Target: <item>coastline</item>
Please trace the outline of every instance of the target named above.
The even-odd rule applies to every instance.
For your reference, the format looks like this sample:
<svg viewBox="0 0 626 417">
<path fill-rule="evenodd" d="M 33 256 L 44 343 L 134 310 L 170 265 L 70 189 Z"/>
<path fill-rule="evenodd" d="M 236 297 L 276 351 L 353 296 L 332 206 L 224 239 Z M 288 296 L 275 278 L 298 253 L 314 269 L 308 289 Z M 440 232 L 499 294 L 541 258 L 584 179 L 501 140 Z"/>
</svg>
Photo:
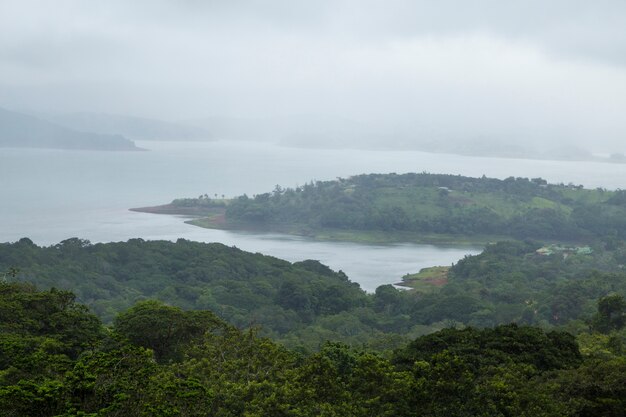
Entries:
<svg viewBox="0 0 626 417">
<path fill-rule="evenodd" d="M 313 240 L 378 245 L 401 244 L 405 243 L 426 244 L 439 246 L 468 247 L 480 247 L 499 240 L 507 240 L 507 236 L 468 236 L 399 231 L 331 229 L 313 229 L 305 225 L 292 224 L 274 225 L 264 225 L 228 222 L 225 216 L 225 208 L 215 208 L 183 207 L 170 204 L 133 208 L 129 211 L 157 214 L 184 216 L 190 217 L 184 223 L 203 228 L 258 233 L 278 233 L 302 237 Z"/>
</svg>

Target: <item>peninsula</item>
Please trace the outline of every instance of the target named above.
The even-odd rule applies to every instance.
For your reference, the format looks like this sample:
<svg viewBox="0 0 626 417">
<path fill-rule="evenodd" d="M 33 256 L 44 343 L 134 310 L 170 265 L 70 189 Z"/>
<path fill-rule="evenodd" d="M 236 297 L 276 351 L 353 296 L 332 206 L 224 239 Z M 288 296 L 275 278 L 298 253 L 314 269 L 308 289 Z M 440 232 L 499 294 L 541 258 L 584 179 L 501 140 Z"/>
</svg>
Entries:
<svg viewBox="0 0 626 417">
<path fill-rule="evenodd" d="M 301 235 L 322 239 L 374 242 L 482 243 L 503 238 L 526 239 L 540 239 L 558 242 L 584 242 L 597 239 L 623 238 L 626 234 L 626 192 L 620 190 L 588 189 L 572 184 L 549 184 L 541 178 L 515 178 L 499 179 L 423 173 L 379 174 L 359 175 L 344 179 L 312 182 L 296 188 L 284 188 L 277 186 L 273 191 L 249 197 L 244 195 L 231 199 L 212 199 L 205 195 L 198 198 L 177 199 L 166 205 L 132 210 L 154 213 L 186 215 L 194 218 L 187 223 L 208 228 L 276 232 Z"/>
</svg>

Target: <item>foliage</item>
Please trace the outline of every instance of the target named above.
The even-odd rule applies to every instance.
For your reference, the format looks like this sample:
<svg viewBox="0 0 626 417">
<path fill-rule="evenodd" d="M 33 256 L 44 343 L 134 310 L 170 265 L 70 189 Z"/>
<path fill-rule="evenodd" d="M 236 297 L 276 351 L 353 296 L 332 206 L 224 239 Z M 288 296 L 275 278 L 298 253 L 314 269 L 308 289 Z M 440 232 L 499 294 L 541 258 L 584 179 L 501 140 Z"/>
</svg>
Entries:
<svg viewBox="0 0 626 417">
<path fill-rule="evenodd" d="M 178 360 L 182 357 L 182 348 L 193 340 L 198 339 L 210 331 L 222 331 L 229 328 L 210 311 L 183 311 L 179 308 L 166 305 L 161 302 L 153 300 L 147 300 L 138 303 L 125 312 L 118 315 L 115 320 L 115 326 L 117 333 L 126 338 L 131 342 L 136 345 L 151 349 L 159 362 Z"/>
<path fill-rule="evenodd" d="M 605 249 L 600 245 L 596 245 L 591 253 L 569 250 L 546 255 L 536 252 L 543 244 L 531 241 L 507 241 L 488 245 L 481 254 L 464 258 L 449 269 L 447 284 L 436 293 L 424 295 L 414 306 L 412 312 L 416 320 L 426 323 L 436 322 L 440 320 L 451 319 L 473 326 L 482 327 L 511 322 L 526 324 L 561 326 L 575 320 L 588 320 L 594 312 L 597 299 L 612 293 L 626 294 L 626 282 L 623 269 L 624 246 L 620 246 L 612 250 Z"/>
<path fill-rule="evenodd" d="M 207 244 L 182 240 L 176 242 L 132 240 L 125 242 L 92 245 L 84 240 L 73 238 L 49 247 L 37 247 L 28 238 L 12 244 L 0 244 L 0 268 L 14 266 L 19 268 L 18 280 L 31 281 L 43 288 L 60 287 L 74 291 L 78 299 L 85 303 L 106 322 L 111 322 L 117 313 L 146 298 L 157 299 L 175 306 L 192 310 L 209 309 L 236 326 L 245 327 L 253 325 L 261 326 L 266 334 L 280 338 L 289 333 L 314 325 L 322 318 L 340 314 L 367 306 L 369 302 L 367 294 L 341 272 L 335 272 L 316 261 L 290 263 L 276 258 L 246 252 L 219 244 Z M 310 348 L 320 346 L 322 339 L 311 340 Z M 153 311 L 156 316 L 165 311 Z M 140 317 L 140 310 L 132 312 Z"/>
<path fill-rule="evenodd" d="M 191 312 L 146 300 L 119 315 L 111 329 L 96 331 L 98 343 L 93 344 L 93 323 L 87 320 L 79 321 L 76 344 L 80 350 L 76 356 L 65 356 L 61 372 L 50 373 L 50 367 L 33 367 L 18 380 L 5 377 L 12 365 L 4 363 L 0 370 L 0 416 L 68 417 L 133 416 L 299 417 L 328 416 L 354 417 L 371 416 L 415 417 L 438 416 L 623 416 L 626 381 L 626 357 L 619 355 L 601 360 L 581 356 L 572 336 L 564 333 L 543 331 L 538 328 L 509 325 L 488 329 L 449 329 L 414 340 L 387 358 L 363 349 L 355 349 L 340 343 L 325 343 L 317 354 L 301 355 L 258 335 L 255 330 L 241 331 L 225 323 L 207 311 Z M 31 286 L 20 284 L 4 284 L 11 289 L 1 294 L 0 301 L 27 305 L 29 299 L 51 300 L 57 296 L 49 291 L 38 292 Z M 180 341 L 167 344 L 175 354 L 160 353 L 144 346 L 150 344 L 161 350 L 163 345 L 150 338 L 150 329 L 142 328 L 142 324 L 162 326 L 153 330 L 156 337 L 163 336 L 163 329 L 172 327 Z M 12 327 L 23 338 L 35 340 L 58 338 L 56 327 L 38 328 L 27 324 L 22 328 Z M 13 361 L 23 363 L 32 360 L 29 350 L 15 351 Z M 82 307 L 70 303 L 69 309 L 75 308 L 89 315 Z M 190 326 L 193 317 L 198 318 L 198 327 Z M 3 337 L 12 333 L 4 327 Z M 158 317 L 150 322 L 150 313 Z"/>
<path fill-rule="evenodd" d="M 117 313 L 149 298 L 158 300 L 169 305 L 159 304 L 153 301 L 135 306 L 122 318 L 132 331 L 151 329 L 155 339 L 140 345 L 156 350 L 159 361 L 172 359 L 181 353 L 176 347 L 166 342 L 160 349 L 156 345 L 166 340 L 178 340 L 178 333 L 190 329 L 191 321 L 210 325 L 214 316 L 193 317 L 179 309 L 214 311 L 216 316 L 238 327 L 259 327 L 261 334 L 303 351 L 318 350 L 325 340 L 343 341 L 353 346 L 375 345 L 383 349 L 393 348 L 411 338 L 452 325 L 487 327 L 508 323 L 548 326 L 565 326 L 590 320 L 595 313 L 597 300 L 610 294 L 626 294 L 626 281 L 622 267 L 626 259 L 626 249 L 620 243 L 610 250 L 597 243 L 591 251 L 559 253 L 544 256 L 536 251 L 543 245 L 530 241 L 511 241 L 488 245 L 481 254 L 464 258 L 447 270 L 446 282 L 435 291 L 419 288 L 414 291 L 400 290 L 391 285 L 380 286 L 373 295 L 365 293 L 344 274 L 312 260 L 293 263 L 216 244 L 206 244 L 181 240 L 174 242 L 133 240 L 122 242 L 93 245 L 80 239 L 70 239 L 49 247 L 38 247 L 27 239 L 11 244 L 0 244 L 0 270 L 15 266 L 21 270 L 13 280 L 31 281 L 44 288 L 59 287 L 71 290 L 108 324 Z M 596 316 L 594 327 L 602 331 L 617 330 L 624 317 L 611 312 L 610 324 Z M 197 325 L 196 332 L 201 333 L 207 328 Z M 171 323 L 165 328 L 158 323 Z"/>
<path fill-rule="evenodd" d="M 417 339 L 404 348 L 395 352 L 395 362 L 409 368 L 416 362 L 427 360 L 433 356 L 445 351 L 450 355 L 463 357 L 467 368 L 473 371 L 487 367 L 495 367 L 511 364 L 519 364 L 528 365 L 538 370 L 543 371 L 568 368 L 577 365 L 581 362 L 581 357 L 574 337 L 568 333 L 555 331 L 547 333 L 536 327 L 520 326 L 510 324 L 492 328 L 480 329 L 468 328 L 460 330 L 449 328 Z"/>
<path fill-rule="evenodd" d="M 626 324 L 626 301 L 622 295 L 618 294 L 611 294 L 601 298 L 598 302 L 598 311 L 593 319 L 593 325 L 596 330 L 603 333 L 608 333 L 614 330 L 621 330 Z"/>
</svg>

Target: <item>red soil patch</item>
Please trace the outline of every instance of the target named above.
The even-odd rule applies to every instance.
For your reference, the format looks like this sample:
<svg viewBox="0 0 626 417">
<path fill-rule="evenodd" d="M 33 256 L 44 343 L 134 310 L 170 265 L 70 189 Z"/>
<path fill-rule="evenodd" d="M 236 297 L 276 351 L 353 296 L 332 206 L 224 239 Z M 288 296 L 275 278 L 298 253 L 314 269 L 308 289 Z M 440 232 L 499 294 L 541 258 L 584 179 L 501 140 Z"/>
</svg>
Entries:
<svg viewBox="0 0 626 417">
<path fill-rule="evenodd" d="M 222 226 L 226 224 L 226 217 L 225 213 L 221 213 L 211 217 L 211 220 L 215 225 Z"/>
<path fill-rule="evenodd" d="M 447 284 L 448 280 L 446 277 L 438 277 L 436 278 L 429 278 L 423 279 L 423 282 L 430 284 L 434 286 L 439 287 L 443 286 Z"/>
</svg>

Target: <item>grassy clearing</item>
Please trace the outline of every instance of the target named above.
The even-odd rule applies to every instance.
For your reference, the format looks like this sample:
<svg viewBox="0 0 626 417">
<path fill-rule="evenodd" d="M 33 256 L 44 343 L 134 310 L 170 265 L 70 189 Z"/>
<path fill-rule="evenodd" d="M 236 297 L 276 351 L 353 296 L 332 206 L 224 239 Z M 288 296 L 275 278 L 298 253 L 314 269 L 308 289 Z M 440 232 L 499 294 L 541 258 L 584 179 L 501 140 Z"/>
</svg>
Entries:
<svg viewBox="0 0 626 417">
<path fill-rule="evenodd" d="M 564 188 L 560 192 L 563 196 L 579 202 L 582 202 L 590 204 L 598 204 L 604 202 L 610 198 L 614 194 L 609 191 L 605 191 L 598 189 L 586 189 Z"/>
<path fill-rule="evenodd" d="M 515 196 L 496 192 L 490 193 L 477 193 L 449 190 L 445 197 L 441 196 L 438 189 L 430 187 L 400 188 L 393 188 L 389 187 L 379 189 L 372 203 L 378 208 L 393 207 L 400 207 L 408 213 L 419 213 L 419 218 L 433 218 L 444 215 L 447 209 L 451 209 L 456 213 L 460 213 L 469 208 L 486 208 L 502 218 L 509 219 L 515 216 L 521 215 L 531 209 L 551 209 L 563 211 L 568 215 L 572 212 L 571 208 L 542 197 L 534 197 L 524 201 Z M 597 200 L 599 192 L 594 191 L 579 197 L 586 199 Z"/>
<path fill-rule="evenodd" d="M 435 267 L 424 268 L 420 270 L 420 272 L 412 274 L 408 274 L 402 277 L 402 281 L 396 285 L 410 288 L 419 292 L 432 292 L 436 290 L 447 283 L 449 267 L 445 266 L 433 266 Z"/>
</svg>

